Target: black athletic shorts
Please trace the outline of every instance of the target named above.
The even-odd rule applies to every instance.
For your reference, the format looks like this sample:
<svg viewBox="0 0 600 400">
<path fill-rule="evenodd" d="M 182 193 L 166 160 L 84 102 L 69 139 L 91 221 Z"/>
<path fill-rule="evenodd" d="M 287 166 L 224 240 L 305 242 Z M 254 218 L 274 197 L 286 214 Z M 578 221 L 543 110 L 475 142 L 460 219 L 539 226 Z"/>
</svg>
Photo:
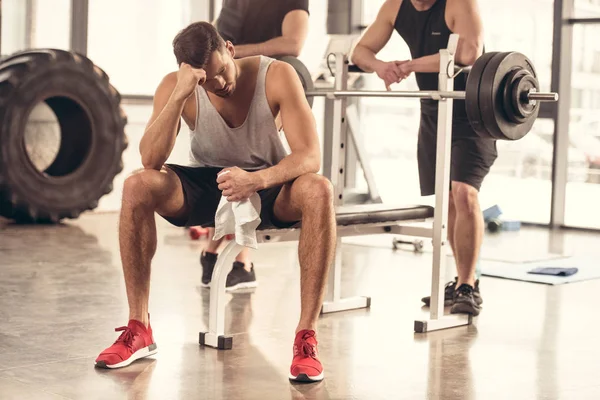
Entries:
<svg viewBox="0 0 600 400">
<path fill-rule="evenodd" d="M 473 187 L 479 191 L 483 181 L 497 157 L 496 140 L 479 138 L 466 118 L 462 119 L 453 117 L 451 156 L 451 166 L 450 177 L 451 181 L 463 182 Z M 435 194 L 435 189 L 436 150 L 437 144 L 437 112 L 429 111 L 425 113 L 422 109 L 418 139 L 418 161 L 421 195 L 426 196 Z"/>
<path fill-rule="evenodd" d="M 221 192 L 218 188 L 217 175 L 223 168 L 194 167 L 166 164 L 166 166 L 176 173 L 182 183 L 186 207 L 188 215 L 178 218 L 162 217 L 175 226 L 191 226 L 214 227 L 214 218 L 221 199 Z M 280 221 L 273 214 L 274 203 L 281 190 L 282 186 L 278 186 L 258 191 L 261 201 L 261 223 L 258 229 L 275 228 L 288 228 L 294 226 L 296 222 L 291 223 Z"/>
</svg>

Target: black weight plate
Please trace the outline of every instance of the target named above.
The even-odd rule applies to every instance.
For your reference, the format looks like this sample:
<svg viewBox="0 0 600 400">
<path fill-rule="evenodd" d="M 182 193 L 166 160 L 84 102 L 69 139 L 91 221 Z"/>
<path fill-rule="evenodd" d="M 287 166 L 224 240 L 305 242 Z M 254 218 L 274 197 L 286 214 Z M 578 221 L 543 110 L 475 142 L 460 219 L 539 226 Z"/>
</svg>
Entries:
<svg viewBox="0 0 600 400">
<path fill-rule="evenodd" d="M 305 93 L 314 89 L 314 85 L 311 74 L 305 65 L 300 60 L 295 57 L 291 56 L 282 56 L 277 58 L 280 61 L 285 62 L 289 64 L 294 68 L 298 75 L 302 84 Z M 307 100 L 311 108 L 313 104 L 314 98 L 313 96 L 306 96 Z"/>
<path fill-rule="evenodd" d="M 512 71 L 519 68 L 527 70 L 537 82 L 537 75 L 532 63 L 527 57 L 520 53 L 516 52 L 498 53 L 489 61 L 484 70 L 481 82 L 479 96 L 479 104 L 485 128 L 490 134 L 493 137 L 500 140 L 518 140 L 525 136 L 531 129 L 539 113 L 539 104 L 535 106 L 532 113 L 521 123 L 516 123 L 510 120 L 507 115 L 504 106 L 504 86 L 508 77 Z M 522 100 L 514 99 L 515 103 Z M 516 94 L 520 97 L 520 92 Z"/>
<path fill-rule="evenodd" d="M 505 138 L 499 129 L 495 129 L 495 124 L 488 121 L 495 120 L 494 114 L 496 109 L 492 100 L 491 102 L 494 81 L 495 77 L 495 73 L 506 56 L 510 54 L 510 52 L 497 52 L 487 64 L 483 72 L 479 88 L 479 105 L 484 128 L 487 131 L 490 138 L 503 140 Z M 504 88 L 504 84 L 507 77 L 517 68 L 512 68 L 504 74 L 502 81 L 502 87 L 495 91 L 496 92 Z M 502 101 L 502 110 L 504 110 L 504 101 Z"/>
<path fill-rule="evenodd" d="M 469 121 L 473 129 L 480 137 L 489 138 L 490 136 L 485 129 L 480 110 L 479 103 L 479 89 L 483 72 L 488 62 L 498 52 L 489 52 L 491 53 L 486 53 L 477 59 L 467 77 L 466 89 L 465 106 Z"/>
</svg>

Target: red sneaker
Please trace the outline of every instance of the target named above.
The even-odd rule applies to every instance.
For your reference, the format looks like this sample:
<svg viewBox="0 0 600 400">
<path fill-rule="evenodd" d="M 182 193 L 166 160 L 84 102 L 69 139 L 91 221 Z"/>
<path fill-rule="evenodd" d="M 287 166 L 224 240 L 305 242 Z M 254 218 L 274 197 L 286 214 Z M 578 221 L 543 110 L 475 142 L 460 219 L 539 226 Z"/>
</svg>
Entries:
<svg viewBox="0 0 600 400">
<path fill-rule="evenodd" d="M 315 335 L 315 331 L 311 330 L 302 330 L 296 334 L 294 345 L 294 355 L 290 371 L 289 379 L 294 381 L 305 382 L 317 382 L 323 380 L 324 374 L 322 365 L 318 358 L 317 351 L 317 341 Z"/>
<path fill-rule="evenodd" d="M 95 361 L 95 366 L 99 368 L 109 368 L 111 369 L 124 367 L 129 365 L 134 361 L 157 353 L 157 347 L 152 336 L 152 329 L 150 323 L 147 329 L 141 322 L 134 320 L 130 320 L 127 326 L 116 328 L 115 331 L 123 331 L 114 344 L 102 352 Z"/>
</svg>

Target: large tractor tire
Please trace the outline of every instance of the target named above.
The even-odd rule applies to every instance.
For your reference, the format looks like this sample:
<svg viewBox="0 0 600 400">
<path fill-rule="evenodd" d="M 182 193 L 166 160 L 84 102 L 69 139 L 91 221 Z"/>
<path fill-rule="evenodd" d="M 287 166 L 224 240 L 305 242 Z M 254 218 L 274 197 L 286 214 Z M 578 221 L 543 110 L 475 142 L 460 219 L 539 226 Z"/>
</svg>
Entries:
<svg viewBox="0 0 600 400">
<path fill-rule="evenodd" d="M 50 49 L 35 49 L 14 54 L 0 63 L 0 215 L 21 222 L 57 222 L 65 218 L 77 218 L 83 211 L 96 209 L 100 198 L 112 191 L 113 178 L 123 169 L 122 154 L 128 145 L 124 130 L 127 120 L 120 104 L 120 95 L 110 83 L 107 74 L 86 57 L 72 52 Z"/>
</svg>

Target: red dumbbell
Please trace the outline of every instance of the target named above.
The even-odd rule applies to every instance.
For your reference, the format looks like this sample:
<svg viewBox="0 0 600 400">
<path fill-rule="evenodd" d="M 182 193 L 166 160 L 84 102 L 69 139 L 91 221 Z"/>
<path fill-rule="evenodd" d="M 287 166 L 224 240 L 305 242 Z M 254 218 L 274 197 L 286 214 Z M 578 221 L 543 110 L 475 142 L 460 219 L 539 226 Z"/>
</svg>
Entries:
<svg viewBox="0 0 600 400">
<path fill-rule="evenodd" d="M 191 239 L 194 240 L 198 240 L 204 236 L 208 237 L 208 230 L 207 228 L 197 227 L 191 227 L 189 230 L 189 234 Z"/>
</svg>

